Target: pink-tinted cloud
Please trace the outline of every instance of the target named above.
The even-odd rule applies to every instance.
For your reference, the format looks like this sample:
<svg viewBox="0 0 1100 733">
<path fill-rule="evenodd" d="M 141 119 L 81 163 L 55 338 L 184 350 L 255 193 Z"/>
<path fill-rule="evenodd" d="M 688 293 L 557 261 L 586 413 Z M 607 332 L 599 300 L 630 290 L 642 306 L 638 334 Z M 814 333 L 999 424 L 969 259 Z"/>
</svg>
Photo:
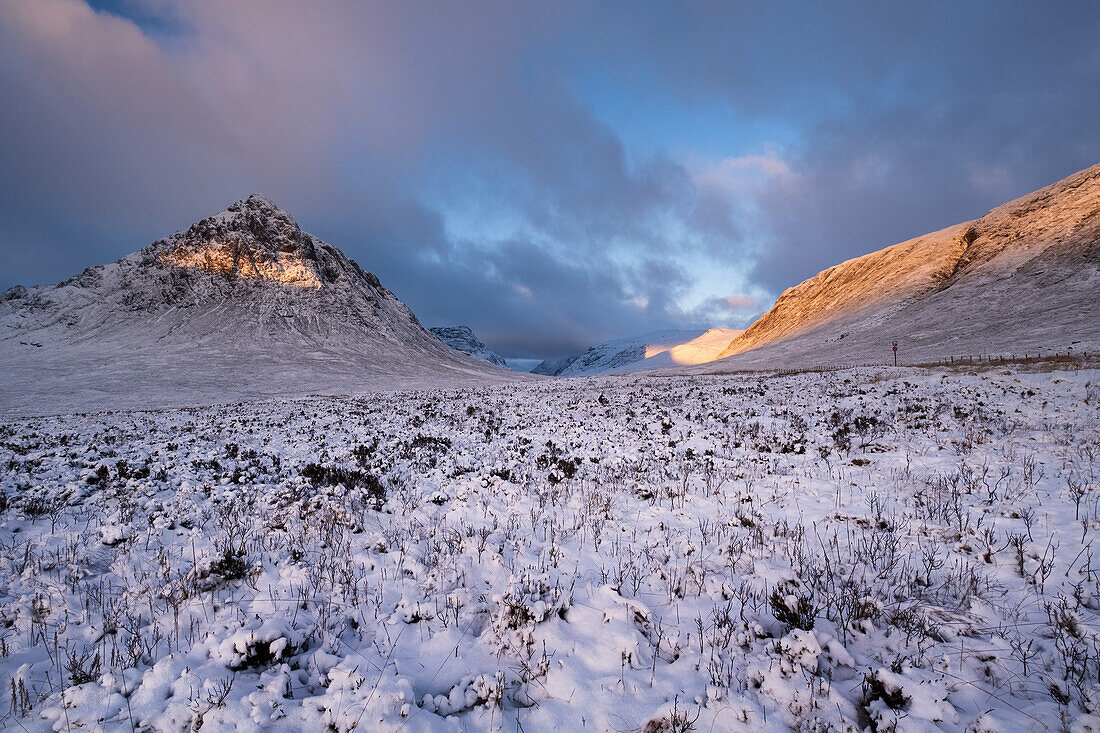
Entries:
<svg viewBox="0 0 1100 733">
<path fill-rule="evenodd" d="M 759 302 L 758 298 L 752 296 L 736 295 L 729 295 L 721 299 L 730 310 L 736 311 L 749 309 L 757 307 Z"/>
</svg>

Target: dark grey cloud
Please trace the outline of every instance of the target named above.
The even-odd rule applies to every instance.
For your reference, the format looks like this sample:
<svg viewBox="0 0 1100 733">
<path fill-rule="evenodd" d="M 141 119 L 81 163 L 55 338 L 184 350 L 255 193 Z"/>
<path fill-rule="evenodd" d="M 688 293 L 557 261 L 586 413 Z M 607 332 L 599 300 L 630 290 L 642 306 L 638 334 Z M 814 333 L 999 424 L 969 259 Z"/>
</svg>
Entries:
<svg viewBox="0 0 1100 733">
<path fill-rule="evenodd" d="M 392 3 L 189 0 L 10 0 L 0 5 L 0 99 L 0 170 L 0 285 L 57 281 L 91 264 L 114 259 L 257 190 L 294 213 L 304 228 L 341 247 L 405 300 L 427 325 L 465 323 L 505 356 L 542 358 L 652 328 L 740 325 L 780 290 L 830 264 L 963 219 L 1095 162 L 1100 150 L 1100 7 L 1095 3 L 847 3 L 837 6 L 770 3 Z M 623 95 L 645 120 L 646 140 L 610 122 Z M 749 141 L 708 114 L 720 103 L 763 132 Z M 707 131 L 706 147 L 685 134 L 684 119 Z"/>
<path fill-rule="evenodd" d="M 669 83 L 696 89 L 699 94 L 722 94 L 741 109 L 800 120 L 800 138 L 783 153 L 790 170 L 748 193 L 759 208 L 757 238 L 763 246 L 752 268 L 752 280 L 775 293 L 839 261 L 978 216 L 994 206 L 1048 184 L 1100 160 L 1100 43 L 1100 4 L 1083 2 L 893 3 L 852 3 L 793 15 L 782 4 L 735 8 L 742 22 L 713 23 L 708 10 L 693 18 L 684 38 L 693 43 L 694 53 L 669 55 L 656 64 Z M 753 37 L 778 41 L 753 43 Z"/>
<path fill-rule="evenodd" d="M 809 130 L 806 142 L 791 157 L 792 174 L 776 178 L 757 198 L 769 225 L 768 246 L 754 264 L 753 279 L 774 291 L 781 290 L 837 262 L 979 216 L 991 208 L 1064 177 L 1100 159 L 1100 127 L 1088 121 L 1100 117 L 1100 62 L 1097 58 L 1093 95 L 1080 88 L 1075 98 L 1056 105 L 1041 101 L 1049 95 L 1041 90 L 1000 104 L 978 103 L 968 98 L 944 100 L 937 104 L 897 106 L 865 112 L 861 117 L 833 120 Z"/>
</svg>

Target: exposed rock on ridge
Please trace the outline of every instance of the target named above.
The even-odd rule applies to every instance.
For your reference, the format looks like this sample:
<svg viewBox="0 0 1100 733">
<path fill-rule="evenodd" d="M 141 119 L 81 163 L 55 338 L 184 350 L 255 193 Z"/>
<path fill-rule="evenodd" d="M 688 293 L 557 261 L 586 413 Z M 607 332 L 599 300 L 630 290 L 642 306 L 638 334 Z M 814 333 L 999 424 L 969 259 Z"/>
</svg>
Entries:
<svg viewBox="0 0 1100 733">
<path fill-rule="evenodd" d="M 452 349 L 478 358 L 500 367 L 508 368 L 507 361 L 487 347 L 474 333 L 468 326 L 458 326 L 456 327 L 433 327 L 429 329 L 432 333 Z"/>
</svg>

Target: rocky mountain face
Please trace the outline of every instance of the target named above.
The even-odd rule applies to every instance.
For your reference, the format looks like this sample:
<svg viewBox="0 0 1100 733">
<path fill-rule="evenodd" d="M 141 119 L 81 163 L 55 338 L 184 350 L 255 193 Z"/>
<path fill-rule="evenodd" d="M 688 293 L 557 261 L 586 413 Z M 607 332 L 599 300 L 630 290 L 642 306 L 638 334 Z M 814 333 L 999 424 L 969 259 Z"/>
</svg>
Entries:
<svg viewBox="0 0 1100 733">
<path fill-rule="evenodd" d="M 773 367 L 892 363 L 891 342 L 899 341 L 899 363 L 910 363 L 977 354 L 1015 354 L 1100 349 L 1100 178 L 1099 164 L 1050 186 L 996 208 L 977 220 L 966 222 L 838 264 L 784 292 L 769 311 L 726 347 L 721 365 L 732 367 Z"/>
<path fill-rule="evenodd" d="M 221 212 L 108 265 L 95 266 L 58 285 L 10 289 L 0 299 L 0 367 L 9 378 L 0 390 L 0 406 L 35 408 L 73 404 L 114 406 L 119 401 L 162 403 L 205 402 L 290 394 L 352 392 L 428 383 L 499 379 L 505 373 L 444 346 L 421 326 L 412 312 L 373 276 L 334 247 L 301 230 L 288 213 L 255 194 Z"/>
<path fill-rule="evenodd" d="M 725 346 L 742 331 L 732 329 L 710 329 L 705 331 L 697 330 L 676 330 L 653 332 L 634 337 L 605 342 L 591 347 L 583 353 L 552 360 L 545 360 L 533 369 L 532 373 L 553 376 L 578 376 L 637 371 L 704 363 L 715 359 Z"/>
<path fill-rule="evenodd" d="M 471 355 L 500 367 L 509 368 L 506 360 L 488 348 L 474 333 L 469 327 L 463 326 L 455 327 L 433 327 L 429 330 L 448 346 L 457 351 Z"/>
</svg>

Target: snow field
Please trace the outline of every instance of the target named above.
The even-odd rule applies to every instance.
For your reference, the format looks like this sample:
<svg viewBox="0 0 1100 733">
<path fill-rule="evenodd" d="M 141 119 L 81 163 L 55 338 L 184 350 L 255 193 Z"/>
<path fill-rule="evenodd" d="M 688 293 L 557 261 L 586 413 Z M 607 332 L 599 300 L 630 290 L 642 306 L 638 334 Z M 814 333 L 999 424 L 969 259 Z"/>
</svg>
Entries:
<svg viewBox="0 0 1100 733">
<path fill-rule="evenodd" d="M 0 727 L 16 730 L 673 730 L 962 731 L 1100 729 L 1100 583 L 1090 548 L 1100 524 L 1100 371 L 1029 373 L 860 369 L 779 377 L 604 378 L 142 412 L 118 412 L 13 420 L 0 427 Z"/>
</svg>

